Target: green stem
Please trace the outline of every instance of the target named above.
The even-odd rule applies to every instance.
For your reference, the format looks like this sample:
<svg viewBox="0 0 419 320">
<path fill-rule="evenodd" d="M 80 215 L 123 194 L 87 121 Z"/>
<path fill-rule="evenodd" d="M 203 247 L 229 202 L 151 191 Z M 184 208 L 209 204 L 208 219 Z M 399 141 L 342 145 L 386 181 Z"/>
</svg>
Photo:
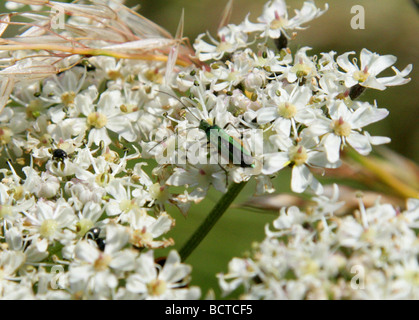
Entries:
<svg viewBox="0 0 419 320">
<path fill-rule="evenodd" d="M 230 186 L 227 192 L 221 198 L 206 218 L 195 232 L 189 239 L 179 252 L 182 261 L 185 261 L 193 251 L 201 242 L 209 232 L 215 224 L 228 208 L 246 184 L 248 182 L 242 182 L 237 184 L 235 183 Z"/>
</svg>

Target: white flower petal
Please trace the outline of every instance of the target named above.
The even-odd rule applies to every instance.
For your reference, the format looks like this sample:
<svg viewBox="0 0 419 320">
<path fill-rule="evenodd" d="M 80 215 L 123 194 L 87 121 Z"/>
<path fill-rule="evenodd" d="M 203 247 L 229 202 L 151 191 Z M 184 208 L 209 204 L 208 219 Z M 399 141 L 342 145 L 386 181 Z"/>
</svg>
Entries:
<svg viewBox="0 0 419 320">
<path fill-rule="evenodd" d="M 307 188 L 312 178 L 312 174 L 311 174 L 309 169 L 304 165 L 298 165 L 300 166 L 295 165 L 292 169 L 292 171 L 291 188 L 293 192 L 300 193 L 304 192 Z"/>
<path fill-rule="evenodd" d="M 273 153 L 267 154 L 264 156 L 262 173 L 266 175 L 268 175 L 278 171 L 285 167 L 285 166 L 289 164 L 290 160 L 287 154 L 283 152 L 279 152 L 277 153 Z"/>
<path fill-rule="evenodd" d="M 372 148 L 369 142 L 369 141 L 368 137 L 359 133 L 355 132 L 353 132 L 350 136 L 346 138 L 347 142 L 358 152 L 362 155 L 367 155 L 371 152 Z"/>
<path fill-rule="evenodd" d="M 337 136 L 334 134 L 329 134 L 321 141 L 325 144 L 324 145 L 329 162 L 334 163 L 338 161 L 339 159 L 340 152 L 341 138 Z"/>
</svg>

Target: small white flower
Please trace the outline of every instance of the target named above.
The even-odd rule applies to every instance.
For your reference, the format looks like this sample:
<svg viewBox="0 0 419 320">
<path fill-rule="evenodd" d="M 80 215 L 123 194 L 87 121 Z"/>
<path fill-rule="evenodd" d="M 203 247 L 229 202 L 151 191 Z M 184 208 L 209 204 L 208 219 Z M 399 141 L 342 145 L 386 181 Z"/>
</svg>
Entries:
<svg viewBox="0 0 419 320">
<path fill-rule="evenodd" d="M 320 16 L 329 8 L 326 4 L 324 11 L 317 8 L 313 2 L 305 1 L 301 10 L 295 10 L 295 16 L 289 20 L 285 0 L 272 0 L 274 1 L 269 1 L 265 4 L 263 12 L 258 18 L 259 23 L 251 23 L 246 16 L 245 22 L 243 22 L 242 27 L 245 32 L 254 32 L 258 31 L 263 33 L 259 36 L 263 37 L 267 37 L 275 39 L 280 37 L 283 33 L 287 38 L 291 37 L 287 33 L 288 30 L 302 29 L 301 25 L 302 25 Z"/>
<path fill-rule="evenodd" d="M 76 219 L 73 209 L 68 204 L 64 199 L 60 198 L 55 203 L 51 201 L 39 200 L 35 208 L 34 208 L 25 215 L 28 219 L 29 229 L 33 235 L 39 235 L 50 242 L 57 240 L 63 239 L 65 235 L 64 232 L 64 228 L 72 228 Z"/>
<path fill-rule="evenodd" d="M 228 25 L 218 30 L 217 34 L 219 40 L 214 39 L 208 35 L 210 39 L 214 44 L 209 44 L 201 39 L 206 35 L 204 34 L 199 35 L 194 44 L 194 49 L 195 47 L 197 57 L 202 61 L 215 60 L 219 60 L 227 53 L 233 53 L 238 49 L 246 46 L 247 42 L 247 35 L 241 31 L 241 29 L 234 25 Z"/>
<path fill-rule="evenodd" d="M 110 144 L 111 140 L 108 133 L 108 130 L 118 133 L 122 137 L 131 142 L 136 139 L 136 134 L 131 123 L 122 112 L 120 107 L 123 103 L 120 91 L 113 90 L 102 93 L 96 107 L 90 102 L 86 100 L 83 104 L 79 104 L 77 107 L 86 117 L 86 123 L 91 128 L 89 134 L 89 146 L 93 143 L 100 145 L 102 141 L 106 146 Z"/>
<path fill-rule="evenodd" d="M 189 281 L 189 275 L 191 271 L 191 267 L 180 262 L 180 258 L 177 252 L 173 250 L 169 253 L 163 267 L 155 263 L 153 256 L 153 251 L 149 251 L 140 255 L 137 264 L 136 272 L 128 277 L 126 287 L 128 291 L 138 294 L 141 299 L 149 299 L 170 300 L 186 299 L 190 300 L 199 298 L 201 294 L 200 289 L 196 287 L 185 288 Z"/>
<path fill-rule="evenodd" d="M 352 62 L 349 61 L 349 55 L 354 54 L 354 52 L 349 52 L 342 55 L 337 58 L 337 62 L 340 67 L 346 71 L 344 78 L 346 86 L 349 88 L 357 84 L 362 86 L 379 90 L 384 90 L 388 86 L 402 85 L 409 82 L 411 78 L 404 78 L 412 71 L 412 65 L 408 65 L 404 70 L 400 72 L 394 66 L 392 68 L 396 75 L 391 77 L 386 77 L 378 78 L 377 76 L 383 71 L 394 64 L 398 58 L 392 55 L 387 55 L 381 56 L 366 49 L 362 49 L 360 56 L 360 68 L 356 63 L 356 61 Z"/>
<path fill-rule="evenodd" d="M 126 245 L 129 236 L 124 227 L 117 225 L 108 225 L 106 228 L 106 237 L 105 248 L 103 252 L 85 240 L 79 242 L 75 249 L 75 259 L 78 263 L 72 265 L 69 271 L 69 278 L 70 284 L 76 285 L 81 282 L 86 283 L 86 289 L 93 292 L 93 298 L 111 298 L 113 290 L 118 286 L 118 274 L 128 271 L 133 270 L 135 263 L 136 252 L 128 249 L 121 250 Z"/>
<path fill-rule="evenodd" d="M 272 174 L 284 168 L 288 165 L 292 164 L 292 168 L 291 189 L 295 192 L 300 193 L 305 191 L 310 186 L 316 194 L 321 194 L 323 189 L 321 185 L 309 170 L 309 166 L 325 168 L 330 168 L 337 167 L 341 164 L 337 160 L 334 162 L 329 162 L 324 151 L 319 151 L 315 150 L 317 143 L 313 137 L 303 134 L 301 140 L 298 144 L 293 145 L 291 140 L 286 140 L 286 147 L 285 151 L 265 154 L 264 159 L 262 173 L 268 175 Z"/>
<path fill-rule="evenodd" d="M 339 101 L 329 108 L 331 119 L 324 119 L 315 123 L 310 126 L 309 130 L 317 135 L 323 135 L 321 141 L 326 151 L 328 160 L 333 163 L 339 160 L 339 150 L 347 143 L 351 146 L 358 152 L 363 155 L 369 154 L 372 149 L 371 142 L 384 143 L 389 142 L 389 139 L 377 139 L 376 141 L 368 135 L 362 133 L 362 128 L 370 124 L 378 121 L 386 117 L 389 112 L 385 109 L 372 106 L 368 103 L 357 103 L 358 107 L 355 111 L 351 111 L 342 101 Z"/>
</svg>

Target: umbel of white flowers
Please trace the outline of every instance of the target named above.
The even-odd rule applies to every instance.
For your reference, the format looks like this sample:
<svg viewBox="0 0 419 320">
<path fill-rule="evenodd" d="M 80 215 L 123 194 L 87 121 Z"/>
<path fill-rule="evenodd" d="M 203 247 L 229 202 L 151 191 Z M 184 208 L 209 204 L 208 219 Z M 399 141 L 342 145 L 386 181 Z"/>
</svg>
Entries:
<svg viewBox="0 0 419 320">
<path fill-rule="evenodd" d="M 353 52 L 338 55 L 333 51 L 316 56 L 309 56 L 310 48 L 304 46 L 293 53 L 287 46 L 294 32 L 325 12 L 308 1 L 290 18 L 283 0 L 269 1 L 256 22 L 251 22 L 249 14 L 240 25 L 226 23 L 219 28 L 216 39 L 204 33 L 196 39 L 192 49 L 180 42 L 182 32 L 174 39 L 164 30 L 115 1 L 88 1 L 84 4 L 18 0 L 5 3 L 9 9 L 15 10 L 29 4 L 33 10 L 63 6 L 68 14 L 62 34 L 49 33 L 42 10 L 25 16 L 31 19 L 30 28 L 18 37 L 1 39 L 0 56 L 5 65 L 0 72 L 3 109 L 0 114 L 0 151 L 2 159 L 11 159 L 0 170 L 3 177 L 0 183 L 0 297 L 6 299 L 197 299 L 201 297 L 200 288 L 189 286 L 191 267 L 181 262 L 178 252 L 172 250 L 164 260 L 157 260 L 159 249 L 170 247 L 175 241 L 166 234 L 175 227 L 175 220 L 167 211 L 167 206 L 174 205 L 186 216 L 191 205 L 204 199 L 210 187 L 225 193 L 227 185 L 255 178 L 257 195 L 274 191 L 271 180 L 283 167 L 292 167 L 291 189 L 298 193 L 310 190 L 321 196 L 323 188 L 312 172 L 312 168 L 335 168 L 341 165 L 340 150 L 348 145 L 362 155 L 369 154 L 373 146 L 389 142 L 389 138 L 371 135 L 363 128 L 386 117 L 388 111 L 373 104 L 356 100 L 365 88 L 383 90 L 387 87 L 407 83 L 411 65 L 400 71 L 394 67 L 395 57 L 361 50 L 360 65 L 348 59 Z M 388 254 L 391 273 L 380 273 L 378 264 L 368 266 L 378 285 L 409 287 L 408 282 L 399 282 L 417 262 L 417 249 L 410 228 L 417 225 L 415 203 L 410 204 L 405 222 L 388 206 L 377 205 L 365 213 L 361 223 L 353 218 L 341 218 L 347 229 L 334 224 L 321 208 L 329 203 L 319 199 L 316 215 L 309 216 L 295 208 L 282 212 L 273 232 L 267 230 L 267 238 L 248 260 L 233 260 L 228 274 L 220 276 L 221 286 L 226 293 L 243 284 L 248 298 L 313 298 L 328 296 L 331 289 L 335 298 L 361 296 L 338 286 L 343 276 L 329 265 L 331 261 L 343 262 L 358 258 L 370 259 L 379 249 Z M 227 146 L 223 160 L 218 163 L 191 163 L 186 151 L 201 138 L 204 159 L 212 152 L 220 153 L 216 145 L 211 147 L 204 126 L 215 131 L 219 140 Z M 402 260 L 400 249 L 394 242 L 378 243 L 402 231 L 408 260 Z M 172 161 L 172 165 L 156 164 L 150 174 L 144 169 L 149 163 L 143 159 L 162 156 Z M 372 245 L 367 248 L 362 235 L 368 236 L 365 222 L 385 238 L 371 234 Z M 231 154 L 245 155 L 251 164 L 233 163 Z M 321 232 L 301 227 L 322 220 Z M 270 249 L 287 256 L 284 265 L 277 261 Z M 2 15 L 1 33 L 14 16 Z M 378 77 L 389 66 L 394 70 L 394 77 Z M 341 255 L 342 248 L 351 248 L 351 257 Z M 252 130 L 260 131 L 260 139 L 252 139 Z M 280 234 L 289 239 L 288 246 L 279 240 Z M 383 293 L 370 287 L 368 295 Z M 317 284 L 325 279 L 329 289 Z M 413 288 L 406 296 L 418 295 Z M 277 47 L 270 47 L 272 38 Z"/>
</svg>

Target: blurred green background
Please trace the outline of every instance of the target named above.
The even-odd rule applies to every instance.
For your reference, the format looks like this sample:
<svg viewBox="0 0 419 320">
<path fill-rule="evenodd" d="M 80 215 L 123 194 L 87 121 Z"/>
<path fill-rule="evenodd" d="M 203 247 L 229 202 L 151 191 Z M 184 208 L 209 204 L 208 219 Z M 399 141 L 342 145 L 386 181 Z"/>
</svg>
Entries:
<svg viewBox="0 0 419 320">
<path fill-rule="evenodd" d="M 309 46 L 314 49 L 308 54 L 316 54 L 333 50 L 340 54 L 349 51 L 359 52 L 363 47 L 380 54 L 392 54 L 398 57 L 396 67 L 401 71 L 409 62 L 414 64 L 410 83 L 400 87 L 391 87 L 384 91 L 367 91 L 360 99 L 372 102 L 376 100 L 379 107 L 387 108 L 390 112 L 389 116 L 378 124 L 369 126 L 368 131 L 373 135 L 381 135 L 391 137 L 392 141 L 389 147 L 416 162 L 419 162 L 419 142 L 418 73 L 417 66 L 419 51 L 419 11 L 412 0 L 382 0 L 378 1 L 366 0 L 316 0 L 318 8 L 324 8 L 325 3 L 329 3 L 329 10 L 324 15 L 308 24 L 309 28 L 298 33 L 297 39 L 289 44 L 293 52 L 301 46 Z M 209 235 L 186 261 L 193 266 L 192 284 L 199 285 L 205 295 L 209 288 L 214 288 L 219 298 L 219 291 L 215 274 L 219 272 L 226 272 L 228 261 L 235 256 L 242 256 L 244 252 L 250 248 L 253 241 L 261 241 L 264 236 L 264 226 L 275 218 L 274 214 L 254 212 L 232 207 L 219 221 Z M 197 35 L 208 30 L 214 35 L 227 0 L 143 0 L 139 1 L 127 1 L 128 6 L 141 5 L 139 12 L 174 34 L 183 8 L 185 12 L 185 34 L 192 42 Z M 193 207 L 186 219 L 175 209 L 169 210 L 176 219 L 176 227 L 170 235 L 176 240 L 175 248 L 180 249 L 183 244 L 200 224 L 220 196 L 218 192 L 210 192 L 208 199 Z M 255 21 L 262 11 L 265 0 L 235 0 L 231 22 L 240 23 L 249 11 L 251 13 L 250 20 Z M 365 30 L 352 30 L 350 24 L 352 16 L 350 8 L 355 5 L 362 5 L 365 9 Z M 285 171 L 274 182 L 278 192 L 289 191 L 289 172 Z M 250 182 L 235 203 L 239 203 L 248 199 L 254 192 L 254 183 Z M 300 9 L 304 1 L 290 0 L 286 2 L 290 8 L 289 13 L 293 17 L 293 9 Z M 4 12 L 3 1 L 0 8 Z"/>
</svg>

